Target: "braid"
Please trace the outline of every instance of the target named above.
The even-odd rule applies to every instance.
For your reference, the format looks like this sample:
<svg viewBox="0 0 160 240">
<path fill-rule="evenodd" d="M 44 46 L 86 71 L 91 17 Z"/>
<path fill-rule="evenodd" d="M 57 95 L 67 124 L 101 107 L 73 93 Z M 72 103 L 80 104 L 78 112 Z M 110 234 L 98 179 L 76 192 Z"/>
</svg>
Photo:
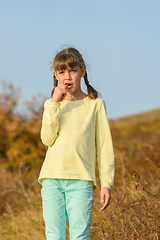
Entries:
<svg viewBox="0 0 160 240">
<path fill-rule="evenodd" d="M 90 85 L 88 80 L 87 71 L 85 71 L 84 80 L 87 87 L 87 90 L 89 98 L 94 99 L 98 98 L 99 93 Z"/>
<path fill-rule="evenodd" d="M 54 81 L 53 86 L 55 87 L 52 89 L 51 96 L 51 98 L 53 94 L 55 89 L 56 88 L 58 84 L 58 80 L 56 79 L 55 75 L 53 75 Z"/>
<path fill-rule="evenodd" d="M 87 87 L 89 86 L 88 76 L 87 75 L 87 71 L 85 71 L 84 80 Z"/>
</svg>

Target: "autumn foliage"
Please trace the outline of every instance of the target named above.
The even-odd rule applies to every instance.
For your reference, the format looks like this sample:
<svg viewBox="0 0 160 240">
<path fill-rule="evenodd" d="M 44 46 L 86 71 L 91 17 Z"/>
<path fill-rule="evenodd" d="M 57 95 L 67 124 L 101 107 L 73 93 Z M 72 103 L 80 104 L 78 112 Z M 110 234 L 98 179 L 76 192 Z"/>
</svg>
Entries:
<svg viewBox="0 0 160 240">
<path fill-rule="evenodd" d="M 110 206 L 103 212 L 99 211 L 101 205 L 99 201 L 100 195 L 100 190 L 98 174 L 98 169 L 96 171 L 98 186 L 94 193 L 94 199 L 91 228 L 90 232 L 91 240 L 106 239 L 124 240 L 127 239 L 143 239 L 158 240 L 160 237 L 160 141 L 160 108 L 149 112 L 114 120 L 109 121 L 113 138 L 116 166 L 115 184 L 112 190 L 112 197 Z M 45 239 L 44 232 L 44 223 L 42 215 L 41 199 L 40 192 L 41 187 L 37 180 L 40 168 L 45 156 L 46 148 L 41 142 L 39 137 L 44 98 L 40 95 L 32 98 L 31 101 L 25 101 L 18 113 L 17 107 L 20 105 L 20 89 L 4 82 L 1 83 L 0 100 L 0 186 L 0 226 L 0 239 L 5 240 L 38 240 Z M 66 236 L 69 240 L 68 228 L 67 227 Z"/>
</svg>

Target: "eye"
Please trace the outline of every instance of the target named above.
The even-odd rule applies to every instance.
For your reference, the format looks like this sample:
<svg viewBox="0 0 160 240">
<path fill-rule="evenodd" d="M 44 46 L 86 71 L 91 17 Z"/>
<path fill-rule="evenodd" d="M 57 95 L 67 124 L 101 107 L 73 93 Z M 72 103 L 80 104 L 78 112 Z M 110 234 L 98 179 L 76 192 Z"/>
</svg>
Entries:
<svg viewBox="0 0 160 240">
<path fill-rule="evenodd" d="M 76 72 L 76 70 L 74 69 L 72 69 L 71 72 Z"/>
<path fill-rule="evenodd" d="M 59 71 L 58 74 L 63 74 L 65 72 L 63 71 Z"/>
</svg>

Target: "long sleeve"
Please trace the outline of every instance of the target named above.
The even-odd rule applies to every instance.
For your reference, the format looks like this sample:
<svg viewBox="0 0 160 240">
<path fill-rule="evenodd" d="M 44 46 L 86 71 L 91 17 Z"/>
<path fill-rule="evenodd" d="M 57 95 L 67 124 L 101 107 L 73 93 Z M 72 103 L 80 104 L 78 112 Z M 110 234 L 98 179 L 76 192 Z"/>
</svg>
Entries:
<svg viewBox="0 0 160 240">
<path fill-rule="evenodd" d="M 44 111 L 42 121 L 41 135 L 41 139 L 44 145 L 49 146 L 51 146 L 54 142 L 56 139 L 58 135 L 59 128 L 59 124 L 60 112 L 59 103 L 57 102 L 51 102 L 51 100 L 47 100 L 44 105 Z"/>
<path fill-rule="evenodd" d="M 111 189 L 112 185 L 113 187 L 115 168 L 114 157 L 112 140 L 109 126 L 107 118 L 105 106 L 104 101 L 101 101 L 101 103 L 98 109 L 96 116 L 96 143 L 97 159 L 99 170 L 99 174 L 101 182 L 101 187 L 107 187 Z"/>
</svg>

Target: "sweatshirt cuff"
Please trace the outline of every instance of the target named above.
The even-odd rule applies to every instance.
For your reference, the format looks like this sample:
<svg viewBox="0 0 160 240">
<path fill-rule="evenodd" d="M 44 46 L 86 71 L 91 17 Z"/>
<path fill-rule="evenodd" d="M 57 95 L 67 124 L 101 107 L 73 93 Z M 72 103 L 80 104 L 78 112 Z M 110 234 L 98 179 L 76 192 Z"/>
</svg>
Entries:
<svg viewBox="0 0 160 240">
<path fill-rule="evenodd" d="M 111 184 L 107 183 L 102 183 L 101 185 L 101 189 L 102 187 L 106 187 L 110 189 L 110 191 L 112 187 Z"/>
<path fill-rule="evenodd" d="M 55 111 L 60 108 L 60 103 L 58 102 L 51 102 L 50 100 L 48 108 L 49 107 L 50 108 L 54 108 Z"/>
</svg>

